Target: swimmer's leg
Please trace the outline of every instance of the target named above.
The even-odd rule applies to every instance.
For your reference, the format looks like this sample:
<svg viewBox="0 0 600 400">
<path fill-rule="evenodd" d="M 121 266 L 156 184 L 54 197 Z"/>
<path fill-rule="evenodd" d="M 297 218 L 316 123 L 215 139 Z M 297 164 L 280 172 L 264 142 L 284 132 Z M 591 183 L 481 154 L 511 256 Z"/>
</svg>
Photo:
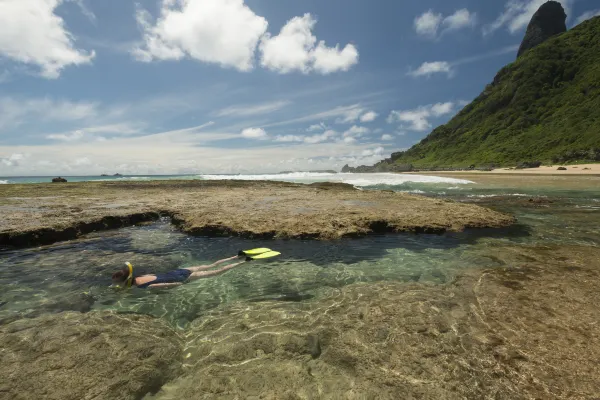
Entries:
<svg viewBox="0 0 600 400">
<path fill-rule="evenodd" d="M 246 263 L 246 261 L 242 261 L 234 264 L 228 265 L 224 267 L 217 270 L 208 271 L 198 270 L 190 275 L 189 279 L 194 279 L 205 278 L 219 275 L 242 264 Z"/>
<path fill-rule="evenodd" d="M 230 261 L 238 258 L 238 256 L 234 256 L 226 259 L 219 260 L 214 263 L 210 265 L 195 266 L 183 268 L 189 270 L 193 273 L 200 271 L 204 271 L 212 268 L 222 263 Z"/>
</svg>

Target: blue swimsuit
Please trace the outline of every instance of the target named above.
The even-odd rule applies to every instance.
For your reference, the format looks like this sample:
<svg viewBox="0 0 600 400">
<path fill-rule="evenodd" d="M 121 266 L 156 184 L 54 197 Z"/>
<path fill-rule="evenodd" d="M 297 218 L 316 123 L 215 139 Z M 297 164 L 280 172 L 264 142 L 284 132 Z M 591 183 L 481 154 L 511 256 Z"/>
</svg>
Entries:
<svg viewBox="0 0 600 400">
<path fill-rule="evenodd" d="M 156 279 L 147 283 L 137 286 L 137 287 L 142 289 L 147 288 L 151 285 L 157 284 L 168 283 L 180 283 L 186 281 L 192 273 L 190 270 L 184 269 L 178 269 L 162 274 L 156 274 Z"/>
</svg>

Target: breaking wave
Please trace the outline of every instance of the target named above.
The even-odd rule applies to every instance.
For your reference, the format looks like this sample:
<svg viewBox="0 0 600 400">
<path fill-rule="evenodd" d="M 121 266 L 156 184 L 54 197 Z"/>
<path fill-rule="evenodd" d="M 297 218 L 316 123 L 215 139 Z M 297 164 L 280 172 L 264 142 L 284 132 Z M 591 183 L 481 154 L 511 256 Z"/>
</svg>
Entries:
<svg viewBox="0 0 600 400">
<path fill-rule="evenodd" d="M 364 187 L 382 185 L 398 186 L 407 183 L 446 183 L 455 185 L 460 184 L 471 184 L 475 182 L 466 180 L 443 177 L 407 174 L 381 173 L 367 173 L 363 174 L 347 173 L 331 174 L 333 173 L 322 173 L 296 172 L 295 173 L 279 174 L 225 175 L 199 175 L 200 178 L 206 180 L 259 180 L 280 181 L 300 183 L 329 182 L 337 182 L 350 184 L 359 187 Z"/>
</svg>

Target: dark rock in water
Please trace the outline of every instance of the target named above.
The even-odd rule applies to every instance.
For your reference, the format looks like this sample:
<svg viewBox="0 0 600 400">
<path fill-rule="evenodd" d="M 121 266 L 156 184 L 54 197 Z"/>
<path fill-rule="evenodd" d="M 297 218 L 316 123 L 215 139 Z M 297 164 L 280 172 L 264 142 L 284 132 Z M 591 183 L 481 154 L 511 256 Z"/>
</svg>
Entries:
<svg viewBox="0 0 600 400">
<path fill-rule="evenodd" d="M 551 204 L 555 203 L 553 201 L 546 198 L 542 198 L 539 197 L 535 198 L 530 198 L 526 201 L 530 205 L 544 205 Z"/>
<path fill-rule="evenodd" d="M 57 177 L 52 179 L 52 183 L 65 183 L 68 181 L 64 178 L 60 177 Z"/>
<path fill-rule="evenodd" d="M 310 349 L 310 352 L 313 359 L 319 358 L 322 352 L 320 340 L 319 336 L 315 334 L 311 335 L 308 335 L 307 339 L 307 343 Z"/>
<path fill-rule="evenodd" d="M 565 171 L 568 169 L 565 167 L 558 167 L 557 170 L 561 171 Z"/>
<path fill-rule="evenodd" d="M 519 49 L 517 58 L 529 50 L 541 44 L 553 36 L 567 31 L 566 22 L 567 15 L 561 4 L 556 1 L 548 1 L 542 5 L 534 15 L 528 26 L 524 39 Z"/>
<path fill-rule="evenodd" d="M 6 399 L 140 399 L 149 393 L 155 393 L 167 382 L 179 374 L 181 366 L 181 344 L 175 332 L 160 320 L 143 316 L 118 315 L 106 312 L 85 314 L 69 312 L 30 319 L 22 319 L 0 326 L 0 377 L 0 391 Z"/>
<path fill-rule="evenodd" d="M 351 167 L 348 165 L 344 166 L 341 171 L 343 173 L 364 173 L 387 172 L 409 172 L 413 170 L 413 166 L 410 164 L 395 164 L 392 158 L 388 158 L 378 163 L 373 166 L 367 166 L 363 165 L 356 167 Z"/>
</svg>

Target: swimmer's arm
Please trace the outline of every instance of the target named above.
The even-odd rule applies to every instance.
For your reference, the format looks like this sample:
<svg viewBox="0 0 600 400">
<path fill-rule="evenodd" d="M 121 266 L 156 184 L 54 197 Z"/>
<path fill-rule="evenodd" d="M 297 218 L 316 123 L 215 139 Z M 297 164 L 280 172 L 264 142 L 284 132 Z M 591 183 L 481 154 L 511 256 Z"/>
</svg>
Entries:
<svg viewBox="0 0 600 400">
<path fill-rule="evenodd" d="M 158 284 L 153 284 L 148 286 L 148 288 L 159 288 L 172 287 L 182 285 L 182 283 L 162 283 Z"/>
</svg>

